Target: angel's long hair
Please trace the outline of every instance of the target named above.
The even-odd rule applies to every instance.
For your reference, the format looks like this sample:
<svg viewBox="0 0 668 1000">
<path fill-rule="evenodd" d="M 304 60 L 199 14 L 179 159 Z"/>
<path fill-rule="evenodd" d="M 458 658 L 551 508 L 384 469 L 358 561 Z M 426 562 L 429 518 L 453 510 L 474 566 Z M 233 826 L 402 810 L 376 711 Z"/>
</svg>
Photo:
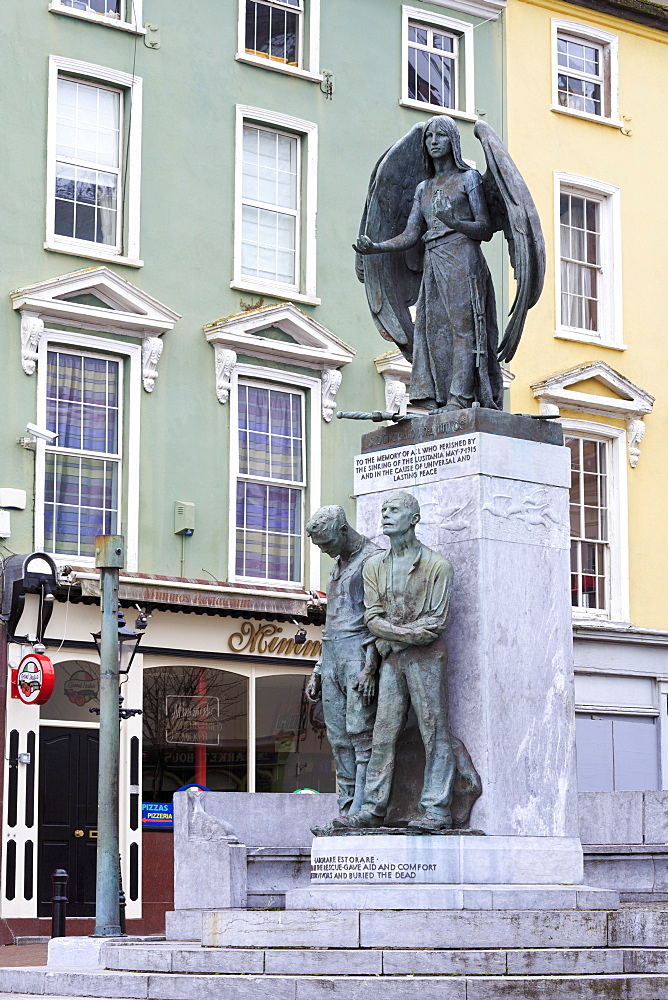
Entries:
<svg viewBox="0 0 668 1000">
<path fill-rule="evenodd" d="M 435 173 L 433 161 L 426 147 L 426 135 L 429 128 L 434 127 L 445 133 L 451 142 L 453 157 L 456 166 L 463 171 L 469 170 L 470 166 L 463 160 L 461 149 L 461 137 L 456 122 L 447 115 L 439 115 L 431 118 L 424 127 L 422 134 L 422 153 L 426 178 L 434 177 Z"/>
</svg>

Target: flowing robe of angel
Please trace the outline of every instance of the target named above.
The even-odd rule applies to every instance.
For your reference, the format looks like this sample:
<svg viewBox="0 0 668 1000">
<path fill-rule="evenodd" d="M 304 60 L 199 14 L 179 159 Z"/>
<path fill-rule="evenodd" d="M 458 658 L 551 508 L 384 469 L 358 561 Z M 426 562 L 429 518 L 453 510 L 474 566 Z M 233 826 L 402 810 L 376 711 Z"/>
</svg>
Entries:
<svg viewBox="0 0 668 1000">
<path fill-rule="evenodd" d="M 418 185 L 407 227 L 407 232 L 419 224 L 424 231 L 421 238 L 424 244 L 423 276 L 416 307 L 413 359 L 410 393 L 412 402 L 434 398 L 439 406 L 449 405 L 467 409 L 475 401 L 488 408 L 502 409 L 503 391 L 501 367 L 497 357 L 498 337 L 495 295 L 490 272 L 478 241 L 450 228 L 436 216 L 434 205 L 436 190 L 435 179 L 429 179 Z M 470 196 L 484 199 L 481 176 L 474 168 L 464 171 L 457 170 L 449 178 L 445 190 L 451 202 L 455 219 L 468 221 L 475 219 L 470 204 Z"/>
</svg>

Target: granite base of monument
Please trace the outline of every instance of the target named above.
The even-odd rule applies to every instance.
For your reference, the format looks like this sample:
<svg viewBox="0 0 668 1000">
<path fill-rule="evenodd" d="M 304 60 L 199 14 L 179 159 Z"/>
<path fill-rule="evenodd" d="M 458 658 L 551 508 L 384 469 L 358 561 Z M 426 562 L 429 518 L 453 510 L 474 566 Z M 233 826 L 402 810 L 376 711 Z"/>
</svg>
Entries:
<svg viewBox="0 0 668 1000">
<path fill-rule="evenodd" d="M 363 436 L 363 453 L 355 458 L 355 494 L 357 498 L 357 529 L 385 548 L 389 541 L 382 531 L 381 512 L 383 501 L 397 491 L 408 491 L 419 501 L 421 517 L 415 531 L 420 541 L 448 558 L 455 570 L 446 636 L 448 649 L 449 731 L 465 745 L 482 782 L 482 793 L 473 806 L 469 824 L 492 837 L 563 838 L 576 845 L 578 834 L 570 583 L 568 490 L 570 482 L 570 456 L 559 424 L 496 411 L 474 409 L 415 417 Z M 416 770 L 401 775 L 404 816 L 415 815 L 423 776 Z"/>
<path fill-rule="evenodd" d="M 286 892 L 286 910 L 384 910 L 478 910 L 482 909 L 507 910 L 616 909 L 619 905 L 619 893 L 582 885 L 583 868 L 581 843 L 577 838 L 438 835 L 418 837 L 395 832 L 391 835 L 370 832 L 365 836 L 318 836 L 313 841 L 311 885 Z"/>
</svg>

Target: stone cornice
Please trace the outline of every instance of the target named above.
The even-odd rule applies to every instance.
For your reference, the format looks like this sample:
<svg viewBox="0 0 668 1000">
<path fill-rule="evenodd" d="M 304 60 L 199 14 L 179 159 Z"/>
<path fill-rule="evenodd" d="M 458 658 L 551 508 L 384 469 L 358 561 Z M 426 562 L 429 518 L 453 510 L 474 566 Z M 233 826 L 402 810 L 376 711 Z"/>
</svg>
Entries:
<svg viewBox="0 0 668 1000">
<path fill-rule="evenodd" d="M 668 8 L 661 4 L 649 2 L 645 0 L 563 0 L 568 4 L 596 11 L 603 14 L 635 22 L 660 31 L 668 32 Z"/>
</svg>

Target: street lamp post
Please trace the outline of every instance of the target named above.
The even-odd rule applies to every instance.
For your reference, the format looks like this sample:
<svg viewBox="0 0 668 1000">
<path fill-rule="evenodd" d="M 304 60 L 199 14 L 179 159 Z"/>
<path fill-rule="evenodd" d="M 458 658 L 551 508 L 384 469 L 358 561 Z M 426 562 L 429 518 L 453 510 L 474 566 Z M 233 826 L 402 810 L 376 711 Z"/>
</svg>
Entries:
<svg viewBox="0 0 668 1000">
<path fill-rule="evenodd" d="M 96 875 L 96 921 L 93 937 L 120 937 L 118 865 L 119 851 L 119 791 L 120 733 L 118 709 L 119 685 L 118 599 L 119 589 L 119 571 L 124 563 L 124 538 L 118 535 L 96 536 L 96 565 L 100 570 L 102 624 L 100 636 L 100 707 L 97 852 Z"/>
</svg>

